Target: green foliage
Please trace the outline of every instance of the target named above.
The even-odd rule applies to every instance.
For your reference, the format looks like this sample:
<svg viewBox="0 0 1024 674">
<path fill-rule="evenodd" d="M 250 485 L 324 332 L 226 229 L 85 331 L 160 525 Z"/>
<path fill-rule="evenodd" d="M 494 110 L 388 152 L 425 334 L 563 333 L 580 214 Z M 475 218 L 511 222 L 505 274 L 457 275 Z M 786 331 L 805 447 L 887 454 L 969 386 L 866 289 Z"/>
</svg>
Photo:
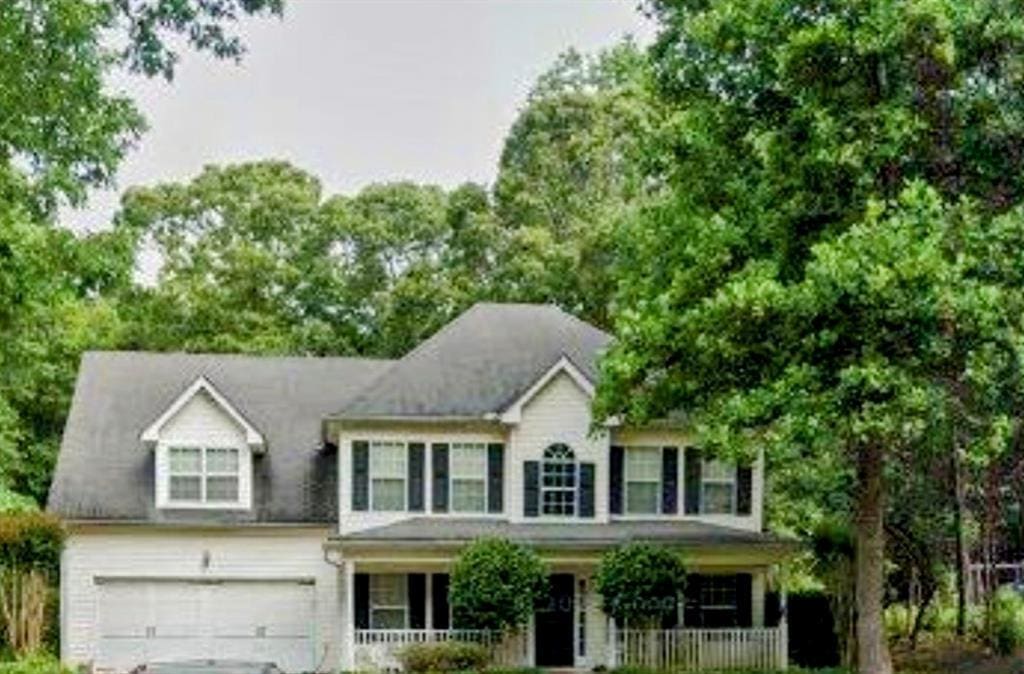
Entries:
<svg viewBox="0 0 1024 674">
<path fill-rule="evenodd" d="M 596 587 L 603 599 L 603 610 L 621 625 L 628 623 L 643 624 L 656 621 L 675 614 L 685 586 L 686 573 L 682 558 L 674 551 L 647 543 L 632 543 L 604 553 L 595 576 Z"/>
<path fill-rule="evenodd" d="M 73 670 L 62 665 L 57 657 L 46 655 L 33 655 L 10 661 L 0 662 L 0 674 L 73 674 Z"/>
<path fill-rule="evenodd" d="M 1009 588 L 1003 588 L 996 594 L 991 607 L 990 626 L 990 642 L 993 649 L 1001 655 L 1011 655 L 1024 648 L 1024 598 L 1017 592 Z"/>
<path fill-rule="evenodd" d="M 527 624 L 537 604 L 545 597 L 547 589 L 547 568 L 534 550 L 504 539 L 486 538 L 476 540 L 461 551 L 451 571 L 449 598 L 455 626 L 460 629 L 515 630 Z"/>
<path fill-rule="evenodd" d="M 485 670 L 490 660 L 489 650 L 481 644 L 453 641 L 442 641 L 410 644 L 399 651 L 398 658 L 404 671 L 416 674 L 425 674 L 437 672 L 469 672 Z"/>
<path fill-rule="evenodd" d="M 13 513 L 0 514 L 0 569 L 19 570 L 38 570 L 47 575 L 50 580 L 55 580 L 59 572 L 60 559 L 65 533 L 61 523 L 53 516 L 38 512 Z"/>
</svg>

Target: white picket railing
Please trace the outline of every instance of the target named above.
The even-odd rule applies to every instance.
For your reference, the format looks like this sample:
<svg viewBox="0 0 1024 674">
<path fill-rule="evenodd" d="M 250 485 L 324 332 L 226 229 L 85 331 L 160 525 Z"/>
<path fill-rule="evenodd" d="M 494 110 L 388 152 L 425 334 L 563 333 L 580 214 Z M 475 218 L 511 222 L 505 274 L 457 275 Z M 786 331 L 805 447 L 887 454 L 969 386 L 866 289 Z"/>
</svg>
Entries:
<svg viewBox="0 0 1024 674">
<path fill-rule="evenodd" d="M 501 632 L 484 630 L 397 629 L 356 629 L 355 634 L 355 663 L 358 671 L 383 671 L 400 669 L 398 655 L 401 650 L 410 644 L 450 641 L 468 642 L 481 644 L 490 650 L 493 664 L 514 667 L 524 665 L 528 660 L 526 634 L 505 634 Z"/>
<path fill-rule="evenodd" d="M 706 669 L 730 669 L 747 668 L 765 671 L 784 670 L 788 665 L 787 650 L 788 634 L 785 625 L 774 628 L 641 630 L 618 630 L 615 637 L 613 661 L 616 666 L 639 666 L 667 671 L 698 671 Z"/>
</svg>

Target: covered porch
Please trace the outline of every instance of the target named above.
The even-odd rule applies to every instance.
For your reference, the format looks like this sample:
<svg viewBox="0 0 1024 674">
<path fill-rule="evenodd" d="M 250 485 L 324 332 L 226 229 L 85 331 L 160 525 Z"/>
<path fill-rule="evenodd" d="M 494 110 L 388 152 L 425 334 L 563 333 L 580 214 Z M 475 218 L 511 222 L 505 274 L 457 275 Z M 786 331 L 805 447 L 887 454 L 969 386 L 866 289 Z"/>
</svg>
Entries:
<svg viewBox="0 0 1024 674">
<path fill-rule="evenodd" d="M 448 574 L 460 547 L 480 536 L 501 536 L 517 541 L 515 526 L 491 520 L 471 537 L 447 540 L 439 536 L 427 541 L 390 536 L 379 541 L 380 531 L 371 530 L 331 541 L 328 545 L 341 570 L 344 614 L 342 648 L 344 670 L 399 670 L 398 653 L 409 644 L 459 640 L 487 646 L 495 665 L 577 669 L 633 665 L 682 670 L 747 667 L 780 669 L 786 666 L 787 634 L 782 611 L 766 602 L 774 576 L 774 566 L 786 546 L 767 546 L 759 551 L 721 545 L 680 545 L 691 571 L 686 596 L 678 602 L 677 618 L 654 630 L 620 628 L 604 613 L 592 579 L 601 555 L 612 543 L 586 544 L 577 539 L 570 547 L 554 539 L 538 540 L 546 524 L 529 524 L 529 545 L 535 547 L 549 565 L 550 595 L 525 628 L 513 634 L 461 629 L 453 624 L 448 598 Z M 384 526 L 394 533 L 412 533 L 404 524 Z M 619 534 L 618 522 L 600 526 Z M 447 531 L 458 526 L 449 520 Z"/>
</svg>

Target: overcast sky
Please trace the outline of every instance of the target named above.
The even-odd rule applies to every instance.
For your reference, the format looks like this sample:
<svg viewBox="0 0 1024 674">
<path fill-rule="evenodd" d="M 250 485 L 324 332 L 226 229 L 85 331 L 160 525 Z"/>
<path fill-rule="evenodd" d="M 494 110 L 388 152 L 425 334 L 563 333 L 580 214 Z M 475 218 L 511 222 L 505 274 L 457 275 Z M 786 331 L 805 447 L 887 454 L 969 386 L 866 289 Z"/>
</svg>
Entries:
<svg viewBox="0 0 1024 674">
<path fill-rule="evenodd" d="M 249 50 L 240 65 L 186 53 L 172 84 L 134 79 L 121 83 L 146 116 L 152 128 L 122 166 L 116 190 L 94 193 L 87 208 L 65 218 L 76 228 L 98 228 L 107 223 L 125 186 L 190 178 L 208 164 L 267 158 L 286 159 L 318 175 L 329 192 L 351 193 L 372 182 L 405 179 L 451 186 L 467 181 L 492 182 L 503 139 L 533 81 L 568 47 L 592 52 L 630 35 L 647 43 L 654 28 L 637 10 L 635 0 L 288 0 L 284 19 L 248 20 L 237 28 Z"/>
</svg>

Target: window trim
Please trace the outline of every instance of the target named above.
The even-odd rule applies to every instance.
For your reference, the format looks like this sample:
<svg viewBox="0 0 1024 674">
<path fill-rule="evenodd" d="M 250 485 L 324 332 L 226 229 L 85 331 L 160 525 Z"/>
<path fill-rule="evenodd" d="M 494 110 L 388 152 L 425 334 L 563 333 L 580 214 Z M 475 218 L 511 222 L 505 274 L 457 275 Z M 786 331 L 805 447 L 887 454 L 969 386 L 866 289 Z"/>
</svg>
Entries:
<svg viewBox="0 0 1024 674">
<path fill-rule="evenodd" d="M 662 509 L 662 500 L 661 495 L 663 490 L 664 478 L 661 466 L 663 448 L 657 446 L 649 445 L 637 445 L 623 447 L 623 483 L 622 514 L 625 516 L 640 517 L 663 514 Z M 658 460 L 658 476 L 654 480 L 648 479 L 631 479 L 629 473 L 629 455 L 630 451 L 649 451 L 657 454 Z M 655 500 L 655 508 L 653 512 L 629 512 L 629 488 L 630 482 L 639 482 L 656 485 Z"/>
<path fill-rule="evenodd" d="M 449 499 L 449 509 L 452 514 L 461 515 L 469 514 L 476 515 L 488 514 L 489 492 L 489 481 L 488 446 L 486 442 L 461 441 L 448 442 L 449 448 L 448 489 Z M 478 479 L 483 484 L 483 501 L 481 510 L 460 510 L 455 507 L 455 481 L 474 481 Z M 480 451 L 482 458 L 482 472 L 478 478 L 471 478 L 462 476 L 456 478 L 455 461 L 455 450 L 457 446 L 461 449 L 472 447 Z"/>
<path fill-rule="evenodd" d="M 565 519 L 578 517 L 579 481 L 579 462 L 574 451 L 571 446 L 565 443 L 558 442 L 548 445 L 544 450 L 540 461 L 539 482 L 539 514 L 541 518 Z M 545 485 L 545 481 L 548 465 L 572 466 L 572 483 L 570 487 L 561 486 L 553 487 Z M 559 513 L 547 512 L 545 493 L 571 492 L 572 496 L 569 505 L 571 512 L 565 513 Z M 548 454 L 554 450 L 563 450 L 568 451 L 568 457 L 549 457 Z"/>
<path fill-rule="evenodd" d="M 738 509 L 737 505 L 738 499 L 738 483 L 736 475 L 736 468 L 730 464 L 722 462 L 716 459 L 702 459 L 702 465 L 700 489 L 700 514 L 712 516 L 736 516 Z M 731 502 L 729 512 L 709 512 L 705 506 L 705 488 L 706 484 L 721 485 L 729 485 L 731 489 Z M 707 468 L 713 462 L 731 469 L 728 477 L 707 477 Z"/>
<path fill-rule="evenodd" d="M 220 445 L 207 445 L 200 443 L 176 443 L 165 446 L 166 462 L 164 482 L 166 507 L 173 508 L 232 508 L 245 507 L 243 483 L 244 474 L 242 449 L 234 446 Z M 208 495 L 208 480 L 212 477 L 234 477 L 236 481 L 236 498 L 232 500 L 209 500 Z M 171 485 L 174 477 L 199 477 L 200 493 L 198 499 L 190 499 L 176 498 L 172 493 Z M 215 451 L 233 452 L 236 458 L 236 468 L 234 472 L 220 471 L 209 472 L 207 454 Z M 172 454 L 176 451 L 197 451 L 199 455 L 199 471 L 175 471 L 172 465 Z"/>
<path fill-rule="evenodd" d="M 369 452 L 367 473 L 368 485 L 368 512 L 385 513 L 401 513 L 408 512 L 408 483 L 409 461 L 408 442 L 400 440 L 369 440 L 368 445 Z M 401 491 L 402 505 L 397 509 L 379 509 L 375 507 L 374 486 L 376 479 L 395 480 L 400 478 L 389 476 L 374 478 L 374 463 L 373 459 L 375 448 L 384 445 L 401 447 L 403 471 L 401 477 L 402 487 Z"/>
<path fill-rule="evenodd" d="M 732 613 L 734 626 L 739 623 L 739 588 L 734 575 L 724 574 L 705 574 L 702 579 L 700 591 L 700 601 L 701 621 L 702 625 L 707 623 L 705 612 L 721 615 Z M 733 604 L 705 604 L 705 591 L 712 591 L 716 589 L 708 585 L 717 582 L 725 581 L 730 582 L 730 588 L 733 598 Z"/>
<path fill-rule="evenodd" d="M 368 608 L 369 629 L 374 630 L 386 630 L 395 629 L 408 630 L 410 622 L 409 591 L 408 574 L 398 573 L 382 573 L 380 574 L 370 574 L 367 600 Z M 373 584 L 376 578 L 381 577 L 396 577 L 401 579 L 405 603 L 401 605 L 395 604 L 375 604 L 374 599 Z M 399 628 L 383 628 L 374 626 L 374 615 L 377 610 L 388 611 L 394 611 L 401 610 L 403 614 L 403 627 Z"/>
</svg>

